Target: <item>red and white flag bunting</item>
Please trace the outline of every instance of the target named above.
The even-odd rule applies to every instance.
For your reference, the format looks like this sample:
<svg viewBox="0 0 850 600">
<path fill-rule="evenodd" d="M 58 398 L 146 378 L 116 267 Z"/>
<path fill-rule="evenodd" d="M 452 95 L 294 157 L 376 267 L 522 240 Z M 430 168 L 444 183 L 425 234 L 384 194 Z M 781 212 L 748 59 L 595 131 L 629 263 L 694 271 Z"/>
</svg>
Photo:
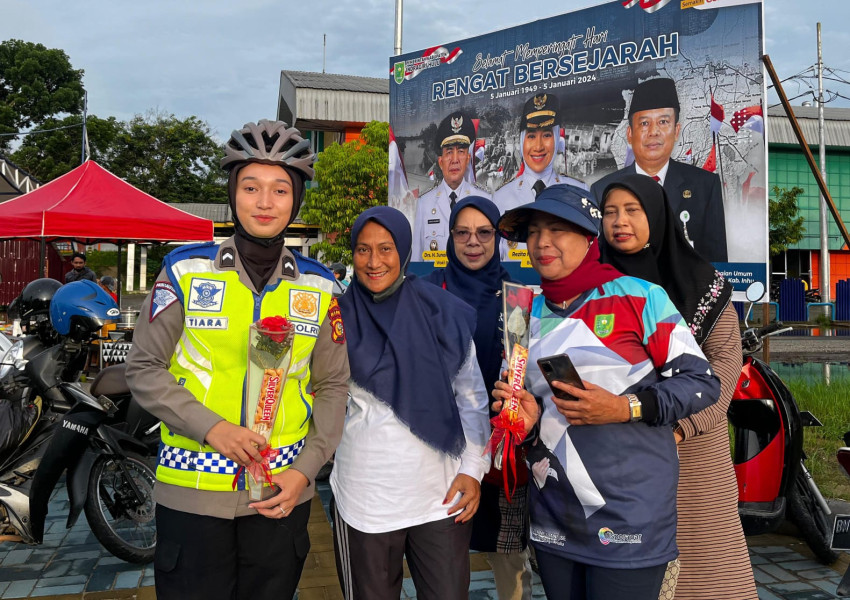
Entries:
<svg viewBox="0 0 850 600">
<path fill-rule="evenodd" d="M 764 135 L 764 126 L 763 111 L 761 105 L 753 105 L 737 111 L 733 115 L 729 123 L 737 133 L 742 128 L 756 131 Z"/>
<path fill-rule="evenodd" d="M 712 94 L 711 101 L 710 116 L 712 133 L 719 133 L 723 122 L 725 118 L 725 112 L 723 106 L 715 101 L 715 100 Z"/>
</svg>

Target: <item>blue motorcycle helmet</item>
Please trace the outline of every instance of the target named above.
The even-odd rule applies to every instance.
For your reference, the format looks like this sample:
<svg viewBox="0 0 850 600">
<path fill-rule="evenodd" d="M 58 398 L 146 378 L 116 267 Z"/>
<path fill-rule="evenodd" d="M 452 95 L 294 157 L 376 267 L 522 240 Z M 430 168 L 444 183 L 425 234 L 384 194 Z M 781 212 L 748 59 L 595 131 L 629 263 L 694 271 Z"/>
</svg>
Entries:
<svg viewBox="0 0 850 600">
<path fill-rule="evenodd" d="M 89 338 L 93 333 L 101 329 L 107 323 L 116 322 L 120 315 L 120 311 L 116 303 L 109 294 L 94 282 L 87 280 L 80 280 L 64 285 L 55 292 L 49 307 L 50 320 L 54 328 L 60 335 L 69 336 L 74 339 L 81 340 Z"/>
</svg>

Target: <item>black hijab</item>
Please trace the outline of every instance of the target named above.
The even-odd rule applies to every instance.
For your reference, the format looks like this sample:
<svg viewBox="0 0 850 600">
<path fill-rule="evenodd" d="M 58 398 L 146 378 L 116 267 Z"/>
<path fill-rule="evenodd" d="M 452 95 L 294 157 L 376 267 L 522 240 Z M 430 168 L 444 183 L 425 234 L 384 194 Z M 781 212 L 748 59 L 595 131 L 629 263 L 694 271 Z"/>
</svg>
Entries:
<svg viewBox="0 0 850 600">
<path fill-rule="evenodd" d="M 495 250 L 489 262 L 478 270 L 472 270 L 464 266 L 457 257 L 453 240 L 449 239 L 446 250 L 448 261 L 446 268 L 435 270 L 425 278 L 460 298 L 475 309 L 477 314 L 477 323 L 474 338 L 477 358 L 489 395 L 495 383 L 500 377 L 500 370 L 502 359 L 502 334 L 501 325 L 502 301 L 501 294 L 503 281 L 511 281 L 510 275 L 501 264 L 499 252 L 500 236 L 495 236 Z M 453 229 L 458 215 L 465 208 L 472 207 L 481 212 L 489 221 L 492 227 L 496 228 L 500 217 L 499 209 L 492 201 L 480 196 L 468 196 L 457 203 L 450 213 L 449 230 Z"/>
<path fill-rule="evenodd" d="M 641 203 L 645 211 L 650 231 L 648 246 L 633 254 L 627 254 L 617 251 L 608 243 L 605 235 L 600 236 L 602 262 L 610 264 L 626 275 L 642 279 L 662 286 L 689 326 L 700 346 L 708 336 L 731 299 L 732 287 L 710 263 L 698 255 L 690 244 L 677 224 L 663 187 L 648 176 L 633 174 L 619 178 L 605 188 L 601 208 L 604 215 L 606 197 L 612 189 L 620 188 L 631 192 Z"/>
<path fill-rule="evenodd" d="M 293 188 L 293 203 L 289 221 L 282 231 L 276 236 L 269 238 L 260 238 L 253 236 L 247 232 L 239 221 L 236 209 L 236 191 L 238 174 L 248 161 L 237 166 L 230 171 L 228 183 L 228 193 L 230 207 L 234 224 L 235 236 L 235 242 L 240 259 L 245 270 L 258 292 L 262 291 L 278 264 L 283 250 L 286 228 L 295 220 L 301 205 L 305 188 L 302 174 L 298 171 L 281 165 L 274 164 L 285 169 L 291 180 Z"/>
</svg>

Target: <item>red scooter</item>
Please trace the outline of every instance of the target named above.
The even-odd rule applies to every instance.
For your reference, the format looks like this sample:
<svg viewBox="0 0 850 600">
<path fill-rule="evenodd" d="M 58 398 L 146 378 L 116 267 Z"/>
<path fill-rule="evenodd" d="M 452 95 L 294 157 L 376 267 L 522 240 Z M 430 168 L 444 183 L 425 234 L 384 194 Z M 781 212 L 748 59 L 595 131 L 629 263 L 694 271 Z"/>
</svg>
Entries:
<svg viewBox="0 0 850 600">
<path fill-rule="evenodd" d="M 799 528 L 804 539 L 821 562 L 831 564 L 839 556 L 830 548 L 831 526 L 831 511 L 805 465 L 806 456 L 803 450 L 803 427 L 823 426 L 810 412 L 800 410 L 790 390 L 769 365 L 752 356 L 762 348 L 764 338 L 790 330 L 781 324 L 772 324 L 759 329 L 749 328 L 742 333 L 744 360 L 742 371 L 727 415 L 733 431 L 733 461 L 739 489 L 739 513 L 746 536 L 775 531 L 786 516 Z"/>
</svg>

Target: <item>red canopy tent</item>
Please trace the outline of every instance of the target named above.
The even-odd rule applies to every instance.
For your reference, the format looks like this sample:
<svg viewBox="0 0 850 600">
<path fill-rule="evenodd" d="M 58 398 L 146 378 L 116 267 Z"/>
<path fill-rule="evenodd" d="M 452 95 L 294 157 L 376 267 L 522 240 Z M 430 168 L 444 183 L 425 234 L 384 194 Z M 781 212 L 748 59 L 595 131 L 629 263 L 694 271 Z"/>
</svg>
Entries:
<svg viewBox="0 0 850 600">
<path fill-rule="evenodd" d="M 70 172 L 30 192 L 0 204 L 0 239 L 22 238 L 40 240 L 42 244 L 40 273 L 44 270 L 46 242 L 68 240 L 84 243 L 110 242 L 119 245 L 119 263 L 121 244 L 142 242 L 209 241 L 213 239 L 213 222 L 190 214 L 163 202 L 125 182 L 90 159 Z"/>
<path fill-rule="evenodd" d="M 62 240 L 73 240 L 84 243 L 109 242 L 119 243 L 142 242 L 206 241 L 213 240 L 213 221 L 188 214 L 141 191 L 112 174 L 90 159 L 70 172 L 22 196 L 0 204 L 0 238 L 27 238 L 47 241 Z"/>
</svg>

